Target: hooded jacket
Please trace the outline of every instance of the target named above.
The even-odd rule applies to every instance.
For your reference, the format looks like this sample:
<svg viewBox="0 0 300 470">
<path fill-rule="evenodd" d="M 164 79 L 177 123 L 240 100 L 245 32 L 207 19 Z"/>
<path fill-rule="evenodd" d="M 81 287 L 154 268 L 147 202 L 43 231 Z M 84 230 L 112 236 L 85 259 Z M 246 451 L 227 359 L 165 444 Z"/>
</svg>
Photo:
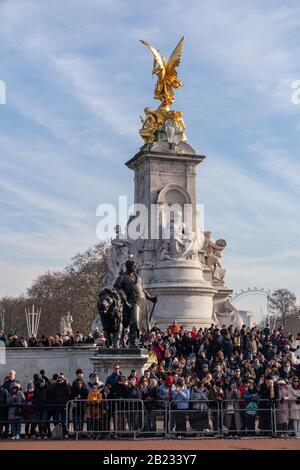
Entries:
<svg viewBox="0 0 300 470">
<path fill-rule="evenodd" d="M 21 419 L 19 412 L 20 408 L 20 407 L 13 405 L 23 405 L 25 402 L 25 397 L 23 392 L 19 389 L 18 389 L 16 393 L 12 393 L 13 390 L 17 383 L 13 382 L 12 383 L 10 388 L 10 392 L 8 395 L 7 400 L 7 404 L 11 405 L 8 410 L 8 420 L 16 420 Z"/>
</svg>

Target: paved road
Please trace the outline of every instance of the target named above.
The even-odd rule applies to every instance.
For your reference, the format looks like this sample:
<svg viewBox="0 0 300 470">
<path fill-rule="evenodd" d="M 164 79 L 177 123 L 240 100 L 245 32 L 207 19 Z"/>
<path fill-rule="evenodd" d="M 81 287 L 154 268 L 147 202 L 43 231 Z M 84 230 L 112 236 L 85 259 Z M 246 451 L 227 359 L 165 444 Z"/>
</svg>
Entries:
<svg viewBox="0 0 300 470">
<path fill-rule="evenodd" d="M 127 441 L 123 440 L 91 441 L 78 440 L 80 441 L 71 440 L 57 441 L 53 440 L 45 441 L 6 441 L 0 442 L 0 452 L 3 450 L 139 450 L 156 450 L 160 451 L 183 450 L 300 450 L 300 439 L 245 439 L 233 440 L 215 439 L 211 440 L 207 439 L 195 440 L 168 440 L 134 440 Z"/>
</svg>

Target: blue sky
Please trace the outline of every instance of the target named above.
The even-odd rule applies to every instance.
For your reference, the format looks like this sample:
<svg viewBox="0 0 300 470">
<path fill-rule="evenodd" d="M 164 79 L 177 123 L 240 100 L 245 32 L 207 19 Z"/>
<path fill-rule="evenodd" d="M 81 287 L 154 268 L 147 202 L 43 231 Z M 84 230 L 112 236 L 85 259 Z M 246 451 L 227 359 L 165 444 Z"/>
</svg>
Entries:
<svg viewBox="0 0 300 470">
<path fill-rule="evenodd" d="M 205 203 L 205 225 L 217 237 L 229 241 L 224 256 L 228 286 L 237 290 L 255 285 L 270 288 L 285 287 L 294 291 L 299 299 L 300 225 L 299 208 L 300 186 L 299 142 L 300 122 L 300 106 L 291 103 L 292 81 L 300 79 L 300 5 L 298 1 L 263 1 L 203 0 L 199 1 L 87 0 L 42 1 L 38 0 L 0 1 L 0 80 L 6 81 L 7 105 L 0 105 L 0 202 L 1 206 L 0 259 L 0 295 L 22 293 L 40 272 L 63 267 L 75 253 L 96 242 L 96 207 L 103 202 L 116 202 L 119 194 L 127 194 L 132 201 L 132 174 L 123 164 L 138 151 L 142 143 L 138 133 L 140 116 L 145 106 L 155 107 L 150 54 L 137 40 L 146 39 L 168 55 L 183 34 L 187 38 L 180 73 L 185 86 L 176 92 L 176 109 L 183 111 L 189 143 L 208 158 L 198 168 L 198 203 Z"/>
</svg>

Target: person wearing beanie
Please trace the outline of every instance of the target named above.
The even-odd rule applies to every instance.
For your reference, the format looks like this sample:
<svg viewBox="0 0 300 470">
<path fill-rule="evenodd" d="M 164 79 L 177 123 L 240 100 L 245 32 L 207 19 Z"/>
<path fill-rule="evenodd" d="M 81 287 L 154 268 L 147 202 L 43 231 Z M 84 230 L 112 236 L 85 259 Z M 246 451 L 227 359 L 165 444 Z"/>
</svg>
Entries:
<svg viewBox="0 0 300 470">
<path fill-rule="evenodd" d="M 236 381 L 232 380 L 229 385 L 229 389 L 225 393 L 225 400 L 226 398 L 225 407 L 226 411 L 225 413 L 224 422 L 229 431 L 228 435 L 237 435 L 240 430 L 241 430 L 242 426 L 242 419 L 240 409 L 240 403 L 239 401 L 241 397 L 239 390 L 237 389 L 237 385 Z"/>
<path fill-rule="evenodd" d="M 27 389 L 25 393 L 24 392 L 25 398 L 25 402 L 26 406 L 24 409 L 24 419 L 26 423 L 25 426 L 25 438 L 37 437 L 36 436 L 35 432 L 36 426 L 36 408 L 33 404 L 34 392 L 34 385 L 32 381 L 30 381 L 27 386 Z"/>
<path fill-rule="evenodd" d="M 51 434 L 49 421 L 51 420 L 52 416 L 47 405 L 48 405 L 49 401 L 49 390 L 51 386 L 49 384 L 43 377 L 36 386 L 34 391 L 33 402 L 36 407 L 36 411 L 39 423 L 38 422 L 39 436 L 40 439 L 47 439 Z M 51 410 L 52 414 L 54 412 Z"/>
<path fill-rule="evenodd" d="M 76 373 L 76 378 L 73 382 L 71 388 L 71 395 L 74 396 L 76 395 L 78 388 L 78 382 L 81 381 L 84 383 L 84 377 L 83 370 L 80 368 L 76 370 L 75 375 Z"/>
<path fill-rule="evenodd" d="M 100 379 L 98 374 L 97 373 L 93 373 L 89 375 L 89 379 L 90 379 L 87 385 L 87 388 L 89 392 L 92 390 L 94 384 L 97 384 L 99 390 L 102 390 L 104 386 L 104 384 Z"/>
<path fill-rule="evenodd" d="M 66 426 L 66 403 L 70 400 L 71 392 L 71 386 L 67 382 L 62 373 L 57 378 L 56 382 L 53 387 L 51 391 L 52 398 L 52 403 L 56 405 L 54 414 L 54 418 L 55 424 L 61 423 L 63 428 L 63 432 L 66 439 L 68 436 Z"/>
<path fill-rule="evenodd" d="M 184 378 L 178 378 L 175 388 L 172 392 L 172 396 L 173 406 L 176 411 L 175 414 L 175 418 L 176 432 L 182 432 L 184 436 L 186 429 L 186 425 L 187 411 L 189 407 L 190 392 L 185 383 Z"/>
<path fill-rule="evenodd" d="M 85 401 L 87 398 L 89 393 L 84 383 L 83 379 L 77 379 L 76 383 L 72 385 L 71 394 L 71 400 L 75 401 L 72 408 L 73 422 L 75 432 L 82 432 L 84 425 L 85 405 L 86 405 Z"/>
<path fill-rule="evenodd" d="M 276 417 L 279 429 L 283 432 L 282 437 L 286 437 L 285 436 L 284 432 L 287 432 L 288 428 L 289 420 L 289 394 L 288 389 L 286 386 L 286 382 L 284 379 L 280 379 L 277 381 L 278 391 L 278 401 L 276 404 Z"/>
<path fill-rule="evenodd" d="M 24 394 L 21 390 L 20 383 L 16 382 L 11 382 L 10 387 L 10 391 L 7 398 L 7 404 L 10 405 L 8 411 L 8 419 L 11 423 L 12 437 L 13 440 L 20 440 L 21 424 L 21 417 L 23 408 L 17 405 L 25 405 L 25 398 Z"/>
<path fill-rule="evenodd" d="M 174 381 L 172 376 L 169 375 L 164 378 L 163 377 L 163 382 L 159 387 L 159 399 L 165 401 L 165 402 L 172 401 L 173 398 L 172 393 L 175 389 Z"/>
<path fill-rule="evenodd" d="M 259 391 L 261 400 L 260 405 L 261 410 L 260 413 L 259 427 L 264 434 L 271 434 L 272 426 L 272 412 L 271 414 L 272 404 L 278 400 L 278 385 L 274 382 L 273 375 L 267 374 L 264 381 L 261 385 Z"/>
<path fill-rule="evenodd" d="M 98 437 L 96 433 L 102 429 L 102 409 L 101 402 L 103 399 L 103 395 L 98 389 L 97 384 L 94 384 L 91 391 L 88 393 L 87 400 L 86 408 L 87 430 L 89 433 L 89 438 Z M 92 433 L 95 432 L 95 434 Z"/>
<path fill-rule="evenodd" d="M 290 415 L 294 432 L 296 438 L 300 438 L 300 388 L 299 384 L 300 380 L 296 375 L 295 377 L 293 377 L 291 382 L 287 387 L 289 395 L 290 405 Z"/>
</svg>

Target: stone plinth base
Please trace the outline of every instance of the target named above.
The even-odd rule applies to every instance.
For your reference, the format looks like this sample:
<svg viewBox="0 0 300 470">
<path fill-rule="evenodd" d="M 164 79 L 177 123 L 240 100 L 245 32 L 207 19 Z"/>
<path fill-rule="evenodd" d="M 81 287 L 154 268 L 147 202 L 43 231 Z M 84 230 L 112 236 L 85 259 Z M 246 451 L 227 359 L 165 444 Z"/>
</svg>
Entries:
<svg viewBox="0 0 300 470">
<path fill-rule="evenodd" d="M 45 370 L 47 376 L 50 378 L 53 374 L 62 372 L 68 379 L 71 384 L 76 375 L 75 373 L 76 369 L 81 368 L 84 372 L 84 380 L 88 382 L 88 376 L 93 370 L 91 363 L 89 359 L 92 355 L 96 353 L 97 348 L 93 346 L 75 346 L 73 347 L 51 347 L 5 348 L 1 351 L 3 356 L 3 361 L 0 360 L 0 384 L 2 384 L 9 371 L 13 369 L 17 374 L 17 379 L 21 381 L 23 390 L 26 390 L 27 384 L 32 378 L 34 373 L 38 373 L 41 369 Z"/>
<path fill-rule="evenodd" d="M 190 329 L 194 326 L 198 328 L 203 327 L 208 327 L 214 322 L 213 317 L 213 298 L 217 291 L 210 283 L 203 279 L 202 268 L 199 262 L 190 260 L 183 261 L 165 261 L 158 264 L 153 267 L 149 266 L 143 266 L 141 272 L 146 286 L 154 296 L 157 294 L 159 298 L 154 310 L 153 321 L 158 323 L 160 327 L 165 328 L 169 326 L 174 320 Z"/>
<path fill-rule="evenodd" d="M 95 356 L 89 358 L 94 367 L 94 371 L 98 373 L 102 377 L 106 377 L 113 372 L 113 369 L 116 364 L 119 364 L 122 375 L 129 376 L 132 369 L 136 370 L 139 377 L 145 372 L 143 371 L 149 368 L 152 362 L 149 358 L 148 350 L 142 349 L 133 349 L 121 348 L 117 349 L 105 348 L 101 348 Z"/>
</svg>

